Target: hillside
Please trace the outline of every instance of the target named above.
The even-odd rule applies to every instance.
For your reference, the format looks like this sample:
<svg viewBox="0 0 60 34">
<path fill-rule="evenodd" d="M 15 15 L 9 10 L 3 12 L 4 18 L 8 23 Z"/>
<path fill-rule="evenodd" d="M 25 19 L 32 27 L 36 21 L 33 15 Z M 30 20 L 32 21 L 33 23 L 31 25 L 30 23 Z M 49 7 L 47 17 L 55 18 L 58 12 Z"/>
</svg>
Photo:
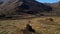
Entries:
<svg viewBox="0 0 60 34">
<path fill-rule="evenodd" d="M 51 10 L 52 15 L 56 16 L 60 16 L 60 0 L 59 2 L 53 3 L 44 3 L 44 4 L 52 7 L 52 12 Z"/>
<path fill-rule="evenodd" d="M 60 1 L 55 3 L 54 3 L 50 6 L 52 6 L 53 10 L 56 14 L 58 16 L 60 16 Z"/>
<path fill-rule="evenodd" d="M 34 0 L 9 0 L 4 3 L 0 5 L 0 13 L 1 17 L 3 15 L 19 15 L 24 14 L 22 15 L 33 14 L 38 14 L 39 13 L 40 14 L 42 12 L 48 12 L 52 10 L 53 9 L 49 6 L 45 5 L 42 3 L 40 3 Z"/>
</svg>

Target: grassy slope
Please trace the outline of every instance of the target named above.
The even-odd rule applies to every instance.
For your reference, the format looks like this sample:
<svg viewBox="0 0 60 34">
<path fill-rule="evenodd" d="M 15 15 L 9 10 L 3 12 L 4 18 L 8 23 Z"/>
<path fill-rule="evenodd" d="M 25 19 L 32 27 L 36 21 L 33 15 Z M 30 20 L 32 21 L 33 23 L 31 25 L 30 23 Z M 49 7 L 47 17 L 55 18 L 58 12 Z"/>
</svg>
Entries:
<svg viewBox="0 0 60 34">
<path fill-rule="evenodd" d="M 50 17 L 41 17 L 39 18 L 26 19 L 14 20 L 1 20 L 0 23 L 0 34 L 22 34 L 22 30 L 21 32 L 20 30 L 25 28 L 26 24 L 30 21 L 29 20 L 31 21 L 30 24 L 33 28 L 34 30 L 35 28 L 36 32 L 38 32 L 42 34 L 60 34 L 60 17 L 51 17 L 55 20 L 52 22 L 48 20 L 45 19 Z"/>
</svg>

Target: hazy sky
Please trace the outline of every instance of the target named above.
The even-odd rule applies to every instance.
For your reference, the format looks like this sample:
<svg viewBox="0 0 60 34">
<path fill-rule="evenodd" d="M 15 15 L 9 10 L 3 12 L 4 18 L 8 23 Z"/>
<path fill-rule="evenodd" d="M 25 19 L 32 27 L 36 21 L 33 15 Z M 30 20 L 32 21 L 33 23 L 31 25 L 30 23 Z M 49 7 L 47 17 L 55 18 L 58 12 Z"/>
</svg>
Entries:
<svg viewBox="0 0 60 34">
<path fill-rule="evenodd" d="M 60 1 L 60 0 L 35 0 L 37 1 L 42 2 L 45 3 L 43 2 L 48 3 L 52 3 Z"/>
</svg>

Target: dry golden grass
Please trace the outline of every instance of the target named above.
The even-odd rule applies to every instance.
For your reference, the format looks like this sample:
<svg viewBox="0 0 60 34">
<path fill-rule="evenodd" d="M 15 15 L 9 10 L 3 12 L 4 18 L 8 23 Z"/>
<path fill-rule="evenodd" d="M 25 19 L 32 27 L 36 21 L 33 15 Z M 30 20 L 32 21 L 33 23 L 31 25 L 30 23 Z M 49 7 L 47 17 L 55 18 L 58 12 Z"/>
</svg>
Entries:
<svg viewBox="0 0 60 34">
<path fill-rule="evenodd" d="M 20 30 L 25 28 L 27 23 L 29 23 L 30 20 L 30 25 L 31 25 L 34 30 L 35 28 L 36 33 L 34 34 L 60 34 L 60 17 L 54 17 L 50 17 L 53 18 L 55 20 L 53 21 L 46 20 L 47 18 L 51 18 L 49 17 L 40 17 L 38 18 L 26 19 L 13 20 L 1 20 L 0 23 L 0 34 L 22 34 L 24 33 Z"/>
</svg>

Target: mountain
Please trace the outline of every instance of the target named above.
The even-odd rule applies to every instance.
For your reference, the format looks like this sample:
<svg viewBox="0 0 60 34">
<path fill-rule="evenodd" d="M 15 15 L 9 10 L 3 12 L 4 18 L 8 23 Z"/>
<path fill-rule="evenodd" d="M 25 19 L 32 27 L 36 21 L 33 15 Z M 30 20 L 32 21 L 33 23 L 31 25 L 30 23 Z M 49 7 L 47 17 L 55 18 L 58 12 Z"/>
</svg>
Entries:
<svg viewBox="0 0 60 34">
<path fill-rule="evenodd" d="M 39 12 L 44 12 L 44 11 L 48 12 L 52 10 L 52 7 L 51 7 L 47 5 L 42 4 L 44 3 L 40 3 L 34 0 L 23 0 L 23 4 L 20 6 L 18 6 L 19 11 L 22 11 L 29 14 L 34 14 L 35 12 L 35 14 Z M 20 10 L 21 9 L 23 10 Z"/>
<path fill-rule="evenodd" d="M 51 12 L 53 12 L 58 16 L 60 16 L 60 0 L 59 2 L 53 3 L 50 5 L 52 7 L 53 11 Z"/>
<path fill-rule="evenodd" d="M 11 0 L 13 1 L 10 0 L 8 1 L 7 1 L 1 5 L 0 6 L 0 14 L 3 13 L 4 14 L 8 14 L 6 15 L 10 14 L 11 11 L 11 13 L 15 12 L 16 9 L 15 9 L 17 6 L 22 4 L 24 2 L 17 0 Z"/>
<path fill-rule="evenodd" d="M 52 15 L 56 16 L 60 16 L 60 1 L 53 3 L 42 3 L 45 5 L 51 6 L 52 8 L 52 12 L 51 10 Z"/>
<path fill-rule="evenodd" d="M 52 7 L 47 5 L 45 5 L 42 3 L 40 3 L 34 0 L 7 0 L 1 5 L 0 6 L 0 15 L 17 15 L 15 14 L 20 15 L 21 13 L 25 15 L 26 14 L 37 14 L 41 12 L 47 12 L 52 11 Z"/>
</svg>

